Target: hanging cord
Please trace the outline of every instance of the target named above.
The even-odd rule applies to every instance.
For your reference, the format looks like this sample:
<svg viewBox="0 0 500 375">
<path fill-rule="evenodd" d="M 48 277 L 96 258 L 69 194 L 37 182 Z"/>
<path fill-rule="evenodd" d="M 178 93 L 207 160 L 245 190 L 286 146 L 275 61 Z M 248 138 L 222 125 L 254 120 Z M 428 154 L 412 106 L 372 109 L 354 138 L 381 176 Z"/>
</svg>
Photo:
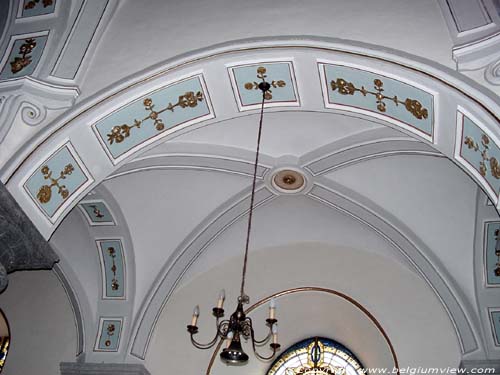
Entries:
<svg viewBox="0 0 500 375">
<path fill-rule="evenodd" d="M 252 221 L 254 200 L 255 198 L 255 193 L 257 173 L 258 164 L 261 138 L 263 121 L 264 108 L 265 94 L 267 90 L 262 89 L 262 99 L 258 132 L 257 143 L 254 168 L 252 188 L 251 194 L 251 198 L 248 222 L 246 242 L 245 249 L 243 266 L 241 288 L 240 292 L 240 296 L 242 301 L 246 296 L 244 292 L 247 265 L 250 237 Z"/>
</svg>

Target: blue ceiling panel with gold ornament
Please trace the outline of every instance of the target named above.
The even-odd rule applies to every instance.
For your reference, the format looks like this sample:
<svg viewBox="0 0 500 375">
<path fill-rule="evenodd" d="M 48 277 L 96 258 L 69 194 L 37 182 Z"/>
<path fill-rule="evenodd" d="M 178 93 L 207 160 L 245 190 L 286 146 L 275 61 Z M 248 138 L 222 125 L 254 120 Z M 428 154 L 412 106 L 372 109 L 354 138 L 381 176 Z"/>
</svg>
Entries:
<svg viewBox="0 0 500 375">
<path fill-rule="evenodd" d="M 101 352 L 117 352 L 119 348 L 120 340 L 121 333 L 123 324 L 123 318 L 101 318 L 95 347 L 94 346 L 94 351 Z"/>
<path fill-rule="evenodd" d="M 486 276 L 486 286 L 500 286 L 500 222 L 489 222 L 485 224 L 485 250 L 484 254 L 485 258 Z M 498 246 L 496 245 L 498 240 Z"/>
<path fill-rule="evenodd" d="M 259 83 L 265 81 L 269 83 L 271 87 L 266 94 L 265 102 L 267 106 L 296 106 L 300 105 L 297 91 L 295 76 L 292 62 L 287 61 L 285 62 L 266 62 L 233 66 L 229 67 L 229 72 L 234 92 L 239 110 L 244 110 L 253 109 L 259 107 L 262 101 L 262 91 L 258 88 Z"/>
<path fill-rule="evenodd" d="M 12 38 L 9 44 L 10 48 L 7 57 L 3 62 L 2 68 L 0 72 L 0 80 L 13 79 L 33 74 L 40 60 L 48 38 L 48 32 L 44 32 L 31 35 L 16 36 Z"/>
<path fill-rule="evenodd" d="M 495 345 L 500 347 L 500 311 L 499 307 L 494 309 L 490 309 L 490 319 L 492 327 L 492 331 L 494 339 Z"/>
<path fill-rule="evenodd" d="M 368 71 L 348 66 L 319 63 L 319 69 L 323 80 L 325 105 L 330 108 L 346 109 L 356 111 L 367 111 L 383 117 L 388 120 L 397 121 L 405 127 L 429 140 L 433 140 L 434 122 L 434 98 L 432 94 L 414 86 L 401 81 Z"/>
<path fill-rule="evenodd" d="M 56 4 L 56 0 L 24 0 L 22 5 L 21 14 L 20 18 L 32 17 L 45 15 L 49 14 L 54 13 Z"/>
<path fill-rule="evenodd" d="M 98 225 L 115 225 L 114 219 L 109 209 L 104 201 L 97 200 L 88 201 L 80 202 L 79 206 L 91 226 Z"/>
<path fill-rule="evenodd" d="M 113 162 L 119 161 L 140 148 L 169 133 L 173 129 L 203 121 L 214 117 L 202 75 L 198 75 L 171 84 L 141 97 L 141 98 L 119 109 L 97 122 L 93 127 L 102 145 Z"/>
<path fill-rule="evenodd" d="M 102 295 L 103 299 L 125 299 L 125 263 L 122 242 L 118 239 L 96 240 L 100 258 L 102 274 Z"/>
<path fill-rule="evenodd" d="M 475 123 L 468 117 L 459 113 L 459 132 L 462 136 L 457 138 L 461 140 L 460 146 L 457 149 L 459 158 L 465 161 L 476 173 L 477 176 L 485 182 L 486 187 L 490 189 L 492 195 L 497 196 L 500 189 L 500 166 L 498 161 L 500 160 L 500 150 L 491 137 L 487 134 Z"/>
<path fill-rule="evenodd" d="M 25 190 L 33 201 L 51 221 L 56 215 L 67 204 L 71 201 L 74 194 L 89 185 L 93 180 L 85 167 L 77 155 L 70 143 L 68 143 L 52 154 L 52 156 L 39 165 L 26 181 L 24 185 Z"/>
</svg>

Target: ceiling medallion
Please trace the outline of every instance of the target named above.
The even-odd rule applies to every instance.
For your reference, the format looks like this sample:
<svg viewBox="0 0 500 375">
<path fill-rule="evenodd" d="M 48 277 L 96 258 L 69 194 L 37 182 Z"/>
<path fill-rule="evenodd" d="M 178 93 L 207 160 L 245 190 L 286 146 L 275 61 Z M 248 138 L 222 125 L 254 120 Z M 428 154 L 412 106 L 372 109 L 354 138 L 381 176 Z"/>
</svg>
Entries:
<svg viewBox="0 0 500 375">
<path fill-rule="evenodd" d="M 272 83 L 266 82 L 265 68 L 260 68 L 258 78 L 262 81 L 256 87 L 261 90 L 262 94 L 254 167 L 247 229 L 240 292 L 235 310 L 228 319 L 221 320 L 224 316 L 223 306 L 225 299 L 225 291 L 221 291 L 217 305 L 211 310 L 216 322 L 216 330 L 214 338 L 206 344 L 200 343 L 193 337 L 198 333 L 197 323 L 200 312 L 198 305 L 194 309 L 191 322 L 187 327 L 193 345 L 199 349 L 210 349 L 220 341 L 225 341 L 225 347 L 220 354 L 220 359 L 228 365 L 245 365 L 250 357 L 243 351 L 242 340 L 249 341 L 256 357 L 262 360 L 268 360 L 273 359 L 280 348 L 278 341 L 278 331 L 276 315 L 276 307 L 274 299 L 270 300 L 269 315 L 265 322 L 267 326 L 267 334 L 261 341 L 255 337 L 252 319 L 246 316 L 244 305 L 250 302 L 249 296 L 245 292 L 245 285 L 249 245 L 255 196 L 257 173 L 261 140 L 265 100 L 269 99 Z M 304 180 L 301 175 L 289 174 L 282 178 L 286 187 L 294 186 L 298 183 L 302 186 Z M 272 353 L 266 356 L 259 354 L 256 347 L 260 347 L 268 343 Z"/>
<path fill-rule="evenodd" d="M 294 193 L 299 192 L 303 190 L 305 186 L 306 180 L 303 174 L 297 170 L 291 169 L 282 169 L 275 172 L 272 176 L 272 184 L 274 188 L 281 192 L 286 193 Z"/>
</svg>

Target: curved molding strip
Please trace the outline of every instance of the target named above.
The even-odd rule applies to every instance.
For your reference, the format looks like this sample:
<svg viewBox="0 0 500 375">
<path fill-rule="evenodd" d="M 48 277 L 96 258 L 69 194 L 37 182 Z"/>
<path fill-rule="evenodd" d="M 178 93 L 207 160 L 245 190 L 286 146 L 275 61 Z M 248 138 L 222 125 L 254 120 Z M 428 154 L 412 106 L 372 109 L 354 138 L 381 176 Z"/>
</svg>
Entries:
<svg viewBox="0 0 500 375">
<path fill-rule="evenodd" d="M 338 187 L 343 193 L 335 192 L 324 186 L 333 184 L 323 179 L 324 185 L 314 185 L 312 189 L 307 195 L 312 199 L 349 215 L 371 229 L 404 255 L 423 277 L 434 291 L 448 313 L 456 331 L 458 341 L 464 354 L 475 351 L 479 346 L 468 316 L 463 309 L 465 298 L 457 298 L 457 292 L 451 290 L 449 285 L 453 285 L 453 280 L 441 269 L 437 271 L 428 259 L 431 255 L 431 251 L 412 234 L 410 230 L 393 218 L 390 223 L 380 218 L 391 216 L 372 203 L 368 206 L 359 202 L 367 199 L 359 197 L 354 201 L 353 192 L 347 192 L 345 188 Z M 215 217 L 210 217 L 202 223 L 202 232 L 198 229 L 192 232 L 178 248 L 161 273 L 161 281 L 151 291 L 147 301 L 143 304 L 144 308 L 138 317 L 134 327 L 130 350 L 131 354 L 144 360 L 150 339 L 158 318 L 163 308 L 167 303 L 175 287 L 187 269 L 207 247 L 211 243 L 224 231 L 244 215 L 247 208 L 244 200 L 239 199 L 229 208 Z M 273 195 L 268 189 L 262 189 L 257 195 L 258 204 L 264 204 L 273 199 Z"/>
<path fill-rule="evenodd" d="M 268 303 L 273 299 L 278 299 L 290 295 L 300 293 L 323 293 L 335 296 L 340 298 L 355 306 L 358 309 L 375 325 L 377 329 L 384 338 L 390 350 L 393 359 L 394 367 L 398 371 L 394 374 L 400 374 L 399 367 L 399 362 L 392 342 L 380 323 L 370 312 L 369 310 L 356 300 L 350 296 L 332 289 L 316 287 L 299 287 L 291 289 L 278 292 L 262 299 L 252 305 L 245 310 L 245 314 L 248 314 L 263 305 Z M 213 365 L 222 345 L 225 340 L 220 340 L 218 344 L 214 348 L 212 356 L 206 371 L 206 375 L 210 375 Z"/>
<path fill-rule="evenodd" d="M 179 246 L 168 260 L 159 275 L 157 284 L 153 285 L 148 296 L 142 304 L 142 309 L 136 318 L 129 350 L 132 355 L 141 359 L 145 359 L 147 349 L 155 326 L 162 310 L 168 301 L 181 278 L 190 266 L 205 250 L 211 243 L 235 222 L 247 214 L 249 203 L 248 191 L 244 191 L 244 195 L 239 194 L 231 199 L 229 205 L 222 211 L 218 209 L 204 220 Z M 272 201 L 276 196 L 267 189 L 257 187 L 254 207 L 259 207 Z"/>
<path fill-rule="evenodd" d="M 498 115 L 500 108 L 498 100 L 461 81 L 449 71 L 435 68 L 428 62 L 422 62 L 416 57 L 397 56 L 384 51 L 376 51 L 374 47 L 323 39 L 290 38 L 240 42 L 218 46 L 172 60 L 168 64 L 127 82 L 119 83 L 116 90 L 110 91 L 60 118 L 51 128 L 41 129 L 38 139 L 41 143 L 34 151 L 26 149 L 17 152 L 3 170 L 3 178 L 8 180 L 11 191 L 45 236 L 49 236 L 73 205 L 69 204 L 47 223 L 40 219 L 31 202 L 18 190 L 19 182 L 31 175 L 33 166 L 50 157 L 49 151 L 70 139 L 98 184 L 117 170 L 120 163 L 155 144 L 196 128 L 245 116 L 237 107 L 226 104 L 234 99 L 230 77 L 221 80 L 220 71 L 227 72 L 227 67 L 254 64 L 251 75 L 246 83 L 253 86 L 257 68 L 265 51 L 268 69 L 274 63 L 292 61 L 294 69 L 302 74 L 296 77 L 301 99 L 299 110 L 337 114 L 347 113 L 383 124 L 432 143 L 433 148 L 461 166 L 486 190 L 495 204 L 499 202 L 497 192 L 490 188 L 491 181 L 482 178 L 478 171 L 463 160 L 455 157 L 456 113 L 458 108 L 479 127 L 489 132 L 494 144 L 500 137 Z M 266 79 L 285 82 L 285 86 L 277 83 L 272 95 L 286 92 L 290 87 L 284 79 L 266 68 Z M 326 72 L 322 83 L 317 74 L 318 63 L 333 66 L 333 73 Z M 212 110 L 208 90 L 214 82 L 218 85 L 213 91 L 217 93 Z M 277 103 L 282 111 L 297 110 Z M 360 73 L 363 79 L 357 82 L 355 73 Z M 86 190 L 82 189 L 75 194 L 83 194 Z M 203 70 L 208 62 L 211 68 Z M 326 90 L 326 95 L 322 98 L 321 93 Z M 300 86 L 301 81 L 309 84 Z"/>
<path fill-rule="evenodd" d="M 325 179 L 321 179 L 322 183 L 314 186 L 308 194 L 312 199 L 316 200 L 353 218 L 366 225 L 387 241 L 406 257 L 434 291 L 446 310 L 455 328 L 463 355 L 475 351 L 479 345 L 477 341 L 469 319 L 461 306 L 466 306 L 465 297 L 457 298 L 457 291 L 452 291 L 448 285 L 453 285 L 450 276 L 446 275 L 443 266 L 438 270 L 432 265 L 440 263 L 433 258 L 432 262 L 427 259 L 432 257 L 432 251 L 425 246 L 411 231 L 390 214 L 381 208 L 343 187 Z M 335 191 L 331 187 L 335 185 Z"/>
</svg>

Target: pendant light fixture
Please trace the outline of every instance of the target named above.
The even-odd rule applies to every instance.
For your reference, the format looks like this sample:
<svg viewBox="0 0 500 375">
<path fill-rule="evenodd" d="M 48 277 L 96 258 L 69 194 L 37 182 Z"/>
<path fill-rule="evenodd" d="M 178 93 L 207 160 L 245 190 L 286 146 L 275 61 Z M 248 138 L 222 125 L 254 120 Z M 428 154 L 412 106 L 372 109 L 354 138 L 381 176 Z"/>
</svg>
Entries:
<svg viewBox="0 0 500 375">
<path fill-rule="evenodd" d="M 257 172 L 263 123 L 264 103 L 269 94 L 271 86 L 262 76 L 258 87 L 262 93 L 262 99 L 257 140 L 250 205 L 243 264 L 240 293 L 237 302 L 236 310 L 230 315 L 229 319 L 221 320 L 224 316 L 223 306 L 225 298 L 225 290 L 221 291 L 218 301 L 217 306 L 212 309 L 212 314 L 216 320 L 216 334 L 211 342 L 204 344 L 197 342 L 194 337 L 198 332 L 197 322 L 200 313 L 198 305 L 194 308 L 191 324 L 186 327 L 189 332 L 192 344 L 198 349 L 210 349 L 220 340 L 225 340 L 224 347 L 220 354 L 221 360 L 228 365 L 245 365 L 250 357 L 243 351 L 242 340 L 250 342 L 255 356 L 263 360 L 270 360 L 275 356 L 280 347 L 278 340 L 278 329 L 276 315 L 276 305 L 274 299 L 269 304 L 269 316 L 266 320 L 268 331 L 267 335 L 262 341 L 255 338 L 252 319 L 246 316 L 243 306 L 251 301 L 245 291 L 245 286 L 250 236 L 254 204 Z M 273 352 L 268 356 L 264 356 L 258 353 L 257 348 L 270 342 L 270 348 Z"/>
</svg>

